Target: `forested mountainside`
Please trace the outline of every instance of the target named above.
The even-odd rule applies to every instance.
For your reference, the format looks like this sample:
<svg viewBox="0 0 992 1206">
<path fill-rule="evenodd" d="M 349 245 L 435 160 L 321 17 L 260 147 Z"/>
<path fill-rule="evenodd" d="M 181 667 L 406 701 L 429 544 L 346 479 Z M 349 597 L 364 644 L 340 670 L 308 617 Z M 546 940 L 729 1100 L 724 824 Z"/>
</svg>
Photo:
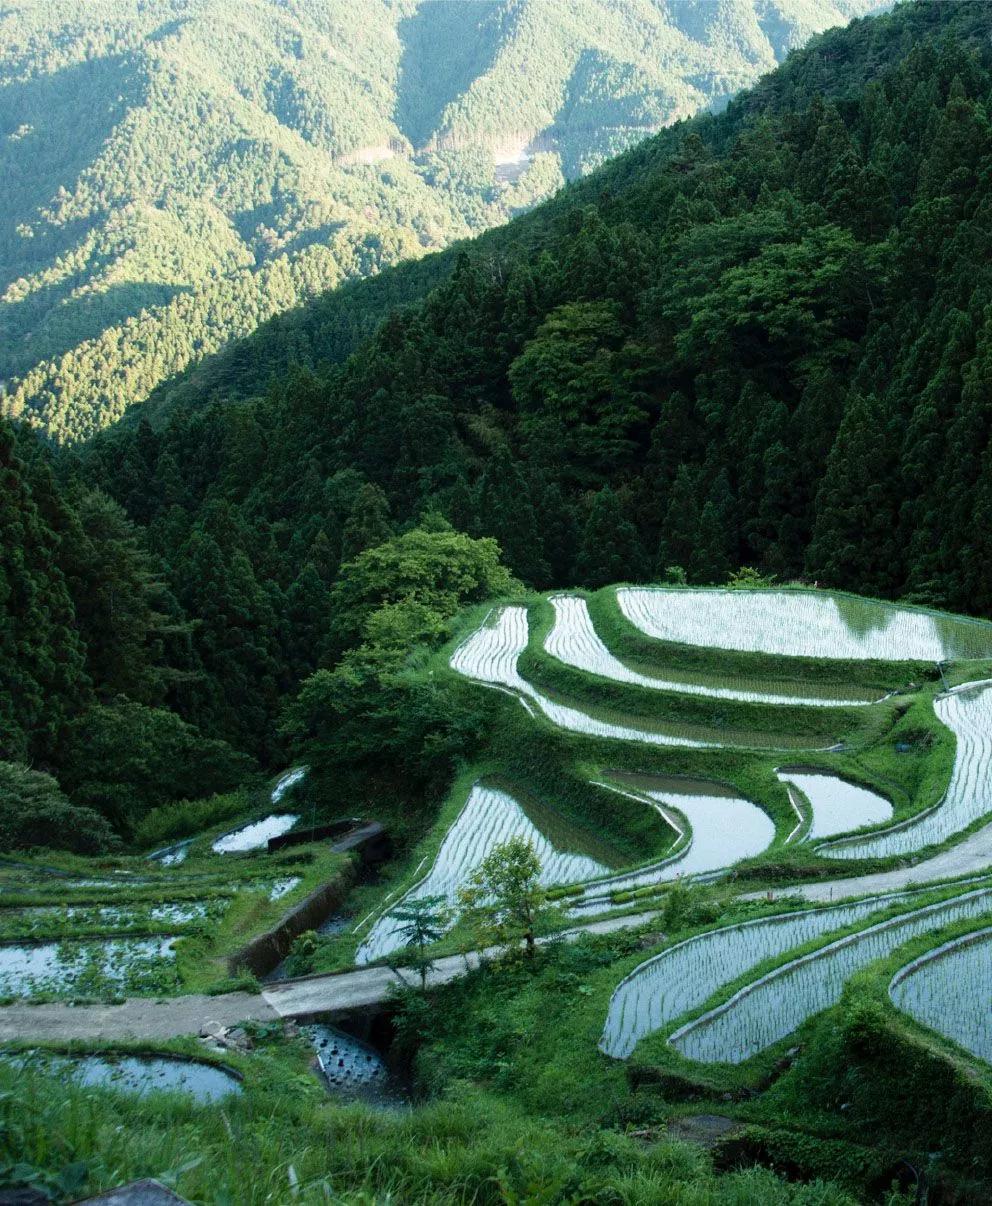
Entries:
<svg viewBox="0 0 992 1206">
<path fill-rule="evenodd" d="M 825 35 L 718 116 L 701 116 L 661 134 L 455 258 L 453 272 L 421 301 L 399 309 L 344 364 L 297 375 L 262 399 L 174 412 L 158 430 L 146 423 L 101 437 L 79 452 L 51 457 L 25 427 L 4 437 L 3 585 L 11 618 L 2 635 L 3 681 L 17 686 L 3 704 L 4 754 L 73 777 L 72 735 L 97 715 L 108 742 L 155 741 L 154 725 L 186 725 L 169 742 L 227 741 L 218 776 L 241 751 L 264 760 L 319 727 L 342 762 L 342 780 L 384 765 L 419 782 L 472 739 L 473 719 L 438 692 L 408 691 L 401 671 L 412 645 L 436 639 L 459 604 L 505 582 L 492 536 L 512 574 L 535 587 L 668 577 L 719 583 L 737 566 L 992 615 L 987 559 L 990 497 L 989 305 L 992 300 L 989 209 L 992 9 L 922 3 Z M 258 372 L 268 352 L 263 332 L 250 343 Z M 278 331 L 273 357 L 287 353 Z"/>
<path fill-rule="evenodd" d="M 886 0 L 586 0 L 564 7 L 537 0 L 306 0 L 288 5 L 274 0 L 126 0 L 21 0 L 0 10 L 0 388 L 8 414 L 29 419 L 58 441 L 78 440 L 109 424 L 159 384 L 268 319 L 332 287 L 494 226 L 661 126 L 727 99 L 819 30 L 884 6 Z"/>
</svg>

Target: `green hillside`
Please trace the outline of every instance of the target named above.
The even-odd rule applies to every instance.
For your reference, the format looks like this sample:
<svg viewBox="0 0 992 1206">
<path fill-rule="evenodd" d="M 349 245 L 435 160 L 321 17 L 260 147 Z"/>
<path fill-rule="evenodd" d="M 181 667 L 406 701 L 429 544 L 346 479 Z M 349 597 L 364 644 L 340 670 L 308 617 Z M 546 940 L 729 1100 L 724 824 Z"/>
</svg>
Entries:
<svg viewBox="0 0 992 1206">
<path fill-rule="evenodd" d="M 32 706 L 10 704 L 10 750 L 54 756 L 60 723 L 92 699 L 124 693 L 144 704 L 168 702 L 186 720 L 252 754 L 271 757 L 280 702 L 315 668 L 334 665 L 358 635 L 334 619 L 342 569 L 358 553 L 417 523 L 496 538 L 511 572 L 530 586 L 600 585 L 621 579 L 721 582 L 741 564 L 885 597 L 904 595 L 970 613 L 992 614 L 983 549 L 989 428 L 984 400 L 988 127 L 987 9 L 914 5 L 824 37 L 719 116 L 699 118 L 646 142 L 539 208 L 454 255 L 383 273 L 261 331 L 224 361 L 224 388 L 248 395 L 239 405 L 180 407 L 161 425 L 136 424 L 51 463 L 22 427 L 11 480 L 32 496 L 37 519 L 14 507 L 20 525 L 5 543 L 9 577 L 54 604 L 25 612 L 4 656 Z M 116 636 L 141 650 L 81 670 L 98 626 L 78 527 L 130 552 L 107 557 L 107 574 L 128 578 L 136 618 Z M 341 314 L 354 314 L 356 335 L 378 308 L 428 290 L 439 266 L 450 272 L 421 302 L 400 306 L 350 360 L 311 374 L 288 367 L 314 357 Z M 76 651 L 50 660 L 65 641 Z"/>
<path fill-rule="evenodd" d="M 992 588 L 989 581 L 992 11 L 987 5 L 914 3 L 820 36 L 724 109 L 663 130 L 499 228 L 323 295 L 191 368 L 113 429 L 62 448 L 26 423 L 0 421 L 0 1196 L 68 1202 L 151 1175 L 193 1203 L 286 1204 L 829 1206 L 988 1201 L 992 1192 Z M 553 29 L 525 3 L 430 10 L 465 55 L 438 58 L 415 9 L 403 33 L 430 63 L 394 114 L 399 138 L 458 131 L 491 106 L 482 36 L 491 18 L 521 55 L 538 29 L 551 62 L 580 5 Z M 686 36 L 735 28 L 733 4 L 672 7 Z M 245 44 L 227 63 L 247 94 L 264 92 Z M 161 236 L 162 256 L 192 254 L 181 221 Z"/>
<path fill-rule="evenodd" d="M 498 224 L 655 129 L 732 96 L 817 30 L 880 6 L 881 0 L 784 0 L 672 6 L 640 0 L 588 0 L 568 6 L 567 20 L 542 0 L 480 2 L 343 0 L 283 5 L 271 0 L 125 3 L 32 0 L 0 11 L 0 384 L 8 414 L 29 419 L 59 441 L 78 440 L 110 424 L 158 385 L 265 321 L 335 286 Z"/>
</svg>

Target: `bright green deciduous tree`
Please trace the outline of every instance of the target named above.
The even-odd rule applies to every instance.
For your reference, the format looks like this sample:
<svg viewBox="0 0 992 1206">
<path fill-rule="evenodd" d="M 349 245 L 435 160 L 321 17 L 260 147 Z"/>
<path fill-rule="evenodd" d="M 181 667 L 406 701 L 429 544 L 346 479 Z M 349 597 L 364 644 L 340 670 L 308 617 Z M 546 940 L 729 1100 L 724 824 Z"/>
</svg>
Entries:
<svg viewBox="0 0 992 1206">
<path fill-rule="evenodd" d="M 532 957 L 536 948 L 536 926 L 548 900 L 540 882 L 541 863 L 532 844 L 526 838 L 518 836 L 494 847 L 459 892 L 459 899 L 465 911 L 465 918 L 484 944 L 524 941 L 528 956 Z"/>
</svg>

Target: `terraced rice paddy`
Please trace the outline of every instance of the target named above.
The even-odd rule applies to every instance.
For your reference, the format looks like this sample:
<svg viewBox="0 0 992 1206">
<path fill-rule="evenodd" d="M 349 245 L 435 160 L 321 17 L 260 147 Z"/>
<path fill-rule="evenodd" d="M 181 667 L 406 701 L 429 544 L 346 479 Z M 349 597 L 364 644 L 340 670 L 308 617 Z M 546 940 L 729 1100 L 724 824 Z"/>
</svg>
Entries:
<svg viewBox="0 0 992 1206">
<path fill-rule="evenodd" d="M 675 643 L 786 656 L 850 660 L 931 661 L 992 656 L 992 624 L 908 609 L 864 599 L 813 592 L 763 590 L 757 591 L 734 591 L 643 588 L 620 588 L 616 599 L 625 618 L 654 639 Z"/>
<path fill-rule="evenodd" d="M 74 1057 L 40 1052 L 0 1054 L 0 1059 L 15 1066 L 57 1077 L 61 1080 L 69 1079 L 83 1087 L 98 1087 L 141 1096 L 156 1092 L 179 1092 L 202 1104 L 214 1104 L 242 1091 L 239 1079 L 229 1071 L 200 1061 L 146 1056 L 104 1056 L 90 1055 Z"/>
<path fill-rule="evenodd" d="M 163 867 L 171 867 L 181 865 L 187 858 L 193 839 L 187 839 L 164 848 L 154 851 L 147 856 L 149 860 L 156 861 Z"/>
<path fill-rule="evenodd" d="M 838 1002 L 845 982 L 857 971 L 886 956 L 911 939 L 954 922 L 975 919 L 992 912 L 992 889 L 983 888 L 937 904 L 932 904 L 876 924 L 787 963 L 739 991 L 724 1004 L 694 1020 L 674 1033 L 669 1041 L 684 1057 L 704 1063 L 742 1063 L 790 1034 L 811 1017 Z"/>
<path fill-rule="evenodd" d="M 981 818 L 992 815 L 992 684 L 978 683 L 964 686 L 937 698 L 934 705 L 937 716 L 955 735 L 957 744 L 952 775 L 945 797 L 939 804 L 916 817 L 876 834 L 824 845 L 819 852 L 830 858 L 880 858 L 911 853 L 947 840 Z"/>
<path fill-rule="evenodd" d="M 892 980 L 888 991 L 894 1004 L 914 1018 L 988 1063 L 992 1063 L 992 1026 L 989 1021 L 992 1004 L 992 928 L 986 928 L 941 945 L 902 969 Z"/>
<path fill-rule="evenodd" d="M 273 814 L 258 821 L 242 827 L 217 839 L 212 845 L 212 850 L 217 854 L 243 853 L 266 848 L 269 840 L 287 833 L 300 818 L 295 814 Z"/>
<path fill-rule="evenodd" d="M 63 996 L 89 992 L 102 993 L 109 987 L 134 992 L 153 990 L 159 986 L 162 970 L 173 962 L 175 936 L 100 940 L 85 939 L 43 943 L 0 946 L 0 997 L 28 997 L 40 995 Z"/>
<path fill-rule="evenodd" d="M 45 905 L 16 909 L 0 909 L 0 933 L 5 935 L 14 930 L 18 938 L 51 932 L 54 927 L 71 925 L 80 928 L 103 929 L 126 929 L 149 925 L 155 926 L 168 925 L 180 926 L 204 919 L 208 914 L 208 905 L 204 902 L 168 902 L 151 906 L 73 905 L 62 907 L 55 905 Z M 222 911 L 227 902 L 219 901 L 214 907 L 213 912 Z"/>
<path fill-rule="evenodd" d="M 777 915 L 713 930 L 680 943 L 636 967 L 615 989 L 599 1046 L 607 1055 L 625 1060 L 641 1040 L 704 1004 L 714 993 L 768 959 L 772 959 L 828 933 L 845 928 L 907 897 L 898 895 L 871 898 L 849 904 Z"/>
<path fill-rule="evenodd" d="M 731 741 L 699 739 L 680 732 L 637 728 L 603 719 L 551 699 L 524 679 L 518 671 L 517 662 L 528 643 L 528 623 L 526 607 L 508 606 L 500 609 L 492 621 L 483 625 L 457 648 L 451 659 L 452 668 L 470 679 L 515 694 L 531 711 L 538 710 L 559 728 L 586 736 L 616 739 L 654 745 L 687 748 L 724 748 L 736 743 Z"/>
<path fill-rule="evenodd" d="M 536 826 L 519 803 L 505 791 L 476 783 L 454 823 L 445 835 L 433 864 L 425 877 L 402 898 L 403 903 L 440 895 L 452 909 L 457 904 L 457 892 L 494 847 L 514 837 L 523 837 L 532 843 L 541 864 L 541 883 L 548 887 L 578 882 L 605 874 L 611 868 L 589 856 L 556 846 Z M 400 948 L 405 942 L 393 912 L 388 912 L 378 919 L 356 953 L 356 963 L 364 964 L 387 955 Z"/>
<path fill-rule="evenodd" d="M 280 777 L 275 785 L 271 794 L 271 803 L 276 806 L 286 793 L 306 776 L 309 767 L 301 766 L 287 771 Z"/>
<path fill-rule="evenodd" d="M 734 863 L 760 853 L 771 844 L 775 836 L 775 826 L 766 812 L 723 786 L 712 782 L 674 779 L 637 781 L 625 776 L 624 781 L 636 787 L 640 795 L 660 805 L 665 816 L 670 808 L 677 814 L 673 821 L 679 829 L 688 828 L 689 842 L 678 854 L 631 873 L 615 876 L 588 886 L 584 898 L 576 907 L 590 907 L 606 895 L 725 869 Z"/>
<path fill-rule="evenodd" d="M 800 705 L 821 707 L 864 706 L 874 701 L 862 698 L 837 698 L 796 693 L 726 687 L 643 674 L 631 668 L 611 653 L 596 631 L 585 599 L 575 595 L 555 595 L 549 600 L 555 611 L 555 621 L 544 642 L 544 649 L 551 656 L 565 664 L 589 673 L 617 681 L 654 689 L 727 700 L 775 705 Z"/>
<path fill-rule="evenodd" d="M 832 774 L 809 770 L 782 768 L 776 772 L 778 778 L 789 787 L 796 788 L 808 802 L 812 818 L 805 836 L 806 841 L 852 831 L 871 825 L 883 824 L 891 819 L 893 810 L 890 802 L 876 793 Z"/>
</svg>

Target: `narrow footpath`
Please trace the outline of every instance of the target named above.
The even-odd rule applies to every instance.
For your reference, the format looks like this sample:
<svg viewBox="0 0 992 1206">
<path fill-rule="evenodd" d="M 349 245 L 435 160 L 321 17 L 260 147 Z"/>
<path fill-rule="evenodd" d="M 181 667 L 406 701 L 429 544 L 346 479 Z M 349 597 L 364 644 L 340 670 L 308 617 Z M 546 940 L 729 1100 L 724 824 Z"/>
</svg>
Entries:
<svg viewBox="0 0 992 1206">
<path fill-rule="evenodd" d="M 271 985 L 259 995 L 235 993 L 214 996 L 192 995 L 166 999 L 132 998 L 119 1005 L 72 1006 L 67 1004 L 13 1005 L 0 1008 L 0 1041 L 15 1039 L 54 1041 L 97 1039 L 162 1039 L 197 1034 L 211 1022 L 230 1027 L 244 1020 L 270 1021 L 327 1013 L 341 1013 L 385 1003 L 399 984 L 419 985 L 419 974 L 407 968 L 369 967 L 346 972 L 303 977 Z M 427 975 L 429 986 L 447 983 L 500 953 L 501 947 L 491 947 L 482 951 L 439 958 Z M 589 923 L 539 940 L 542 944 L 560 938 L 571 941 L 585 933 L 602 934 L 643 925 L 658 915 L 654 911 Z"/>
<path fill-rule="evenodd" d="M 992 867 L 992 823 L 976 831 L 962 842 L 912 866 L 855 877 L 804 884 L 791 884 L 778 889 L 778 895 L 799 896 L 811 902 L 822 903 L 851 897 L 897 891 L 910 886 L 927 885 L 987 871 Z M 765 897 L 766 893 L 752 893 L 749 898 Z"/>
</svg>

